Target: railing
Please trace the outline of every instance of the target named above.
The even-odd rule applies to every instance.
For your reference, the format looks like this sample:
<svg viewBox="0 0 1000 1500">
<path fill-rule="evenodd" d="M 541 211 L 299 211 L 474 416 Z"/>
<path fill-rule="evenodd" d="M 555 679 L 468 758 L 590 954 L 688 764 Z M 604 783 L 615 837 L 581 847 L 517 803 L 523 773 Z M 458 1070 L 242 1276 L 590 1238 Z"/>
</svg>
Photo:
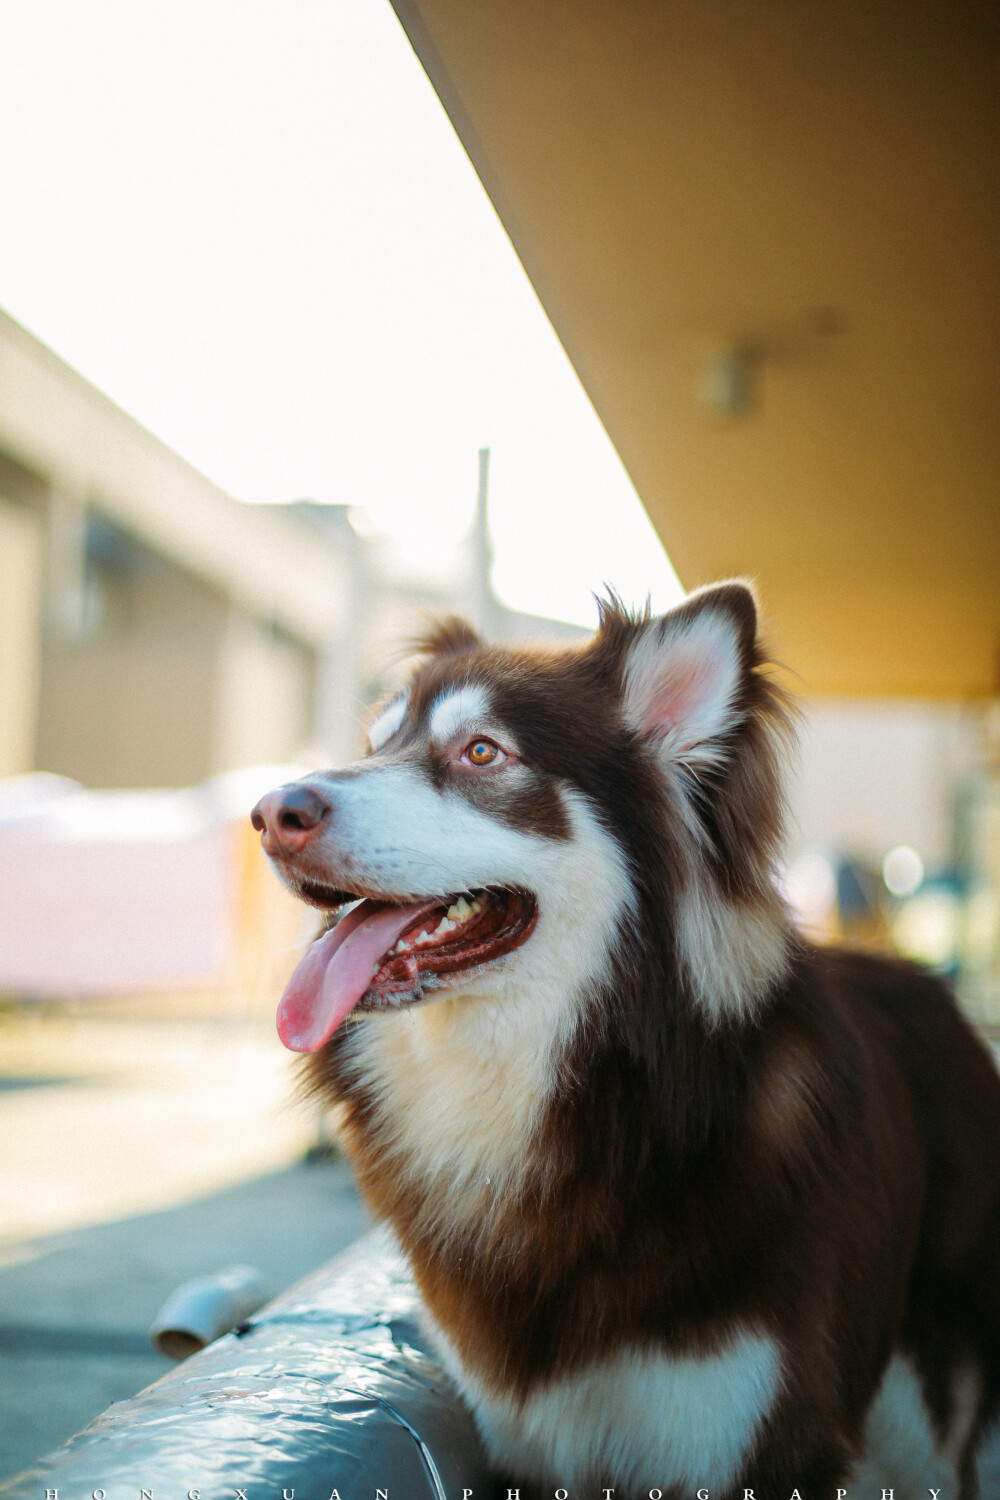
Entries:
<svg viewBox="0 0 1000 1500">
<path fill-rule="evenodd" d="M 265 1308 L 235 1333 L 224 1336 L 130 1400 L 116 1404 L 68 1443 L 0 1487 L 1 1500 L 300 1500 L 462 1500 L 464 1490 L 484 1499 L 491 1485 L 473 1423 L 419 1331 L 417 1296 L 404 1265 L 383 1231 L 377 1231 Z"/>
</svg>

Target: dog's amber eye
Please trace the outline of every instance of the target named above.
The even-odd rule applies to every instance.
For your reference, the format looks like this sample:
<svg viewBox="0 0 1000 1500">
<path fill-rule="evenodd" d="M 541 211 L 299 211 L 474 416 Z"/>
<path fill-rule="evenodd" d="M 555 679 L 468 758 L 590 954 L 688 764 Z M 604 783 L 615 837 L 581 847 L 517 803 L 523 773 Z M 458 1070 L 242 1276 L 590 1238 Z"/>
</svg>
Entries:
<svg viewBox="0 0 1000 1500">
<path fill-rule="evenodd" d="M 503 758 L 503 753 L 495 743 L 487 739 L 480 738 L 470 743 L 466 748 L 465 756 L 471 764 L 477 767 L 481 767 L 493 764 Z"/>
</svg>

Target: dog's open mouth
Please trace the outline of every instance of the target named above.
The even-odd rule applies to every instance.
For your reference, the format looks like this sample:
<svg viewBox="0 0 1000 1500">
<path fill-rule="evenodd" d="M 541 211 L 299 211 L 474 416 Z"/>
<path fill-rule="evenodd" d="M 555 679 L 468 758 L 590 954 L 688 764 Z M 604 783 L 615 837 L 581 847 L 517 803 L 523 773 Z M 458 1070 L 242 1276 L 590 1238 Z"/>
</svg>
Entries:
<svg viewBox="0 0 1000 1500">
<path fill-rule="evenodd" d="M 363 899 L 310 947 L 293 974 L 280 1003 L 277 1018 L 279 1037 L 291 1051 L 312 1052 L 323 1046 L 347 1015 L 357 1007 L 369 1010 L 397 1007 L 421 999 L 424 978 L 453 975 L 502 957 L 529 938 L 538 914 L 534 899 L 522 891 L 491 889 L 407 903 Z"/>
</svg>

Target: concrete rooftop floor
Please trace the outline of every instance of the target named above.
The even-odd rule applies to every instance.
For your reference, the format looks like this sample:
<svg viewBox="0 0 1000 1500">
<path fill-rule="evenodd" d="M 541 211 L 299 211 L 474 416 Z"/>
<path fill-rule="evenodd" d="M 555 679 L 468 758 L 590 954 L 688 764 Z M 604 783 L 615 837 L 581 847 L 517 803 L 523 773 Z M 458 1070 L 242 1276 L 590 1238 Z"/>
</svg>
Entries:
<svg viewBox="0 0 1000 1500">
<path fill-rule="evenodd" d="M 0 1012 L 0 1479 L 6 1478 L 77 1431 L 113 1401 L 130 1396 L 171 1367 L 149 1344 L 147 1328 L 169 1293 L 181 1282 L 240 1261 L 257 1267 L 275 1294 L 352 1242 L 370 1223 L 342 1160 L 305 1163 L 304 1154 L 317 1137 L 318 1120 L 295 1100 L 294 1069 L 270 1022 L 245 1018 L 209 1019 L 137 1002 L 136 1006 L 11 1007 Z"/>
</svg>

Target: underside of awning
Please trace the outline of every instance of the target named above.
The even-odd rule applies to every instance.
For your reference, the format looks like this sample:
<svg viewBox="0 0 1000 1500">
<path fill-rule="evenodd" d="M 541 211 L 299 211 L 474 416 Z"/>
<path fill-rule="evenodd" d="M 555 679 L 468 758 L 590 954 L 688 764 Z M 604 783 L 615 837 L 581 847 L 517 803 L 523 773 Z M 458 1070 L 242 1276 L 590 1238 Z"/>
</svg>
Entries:
<svg viewBox="0 0 1000 1500">
<path fill-rule="evenodd" d="M 777 652 L 813 693 L 967 696 L 997 691 L 1000 636 L 1000 360 L 999 25 L 993 5 L 844 0 L 397 0 L 393 3 L 686 586 L 737 573 L 756 579 Z"/>
</svg>

